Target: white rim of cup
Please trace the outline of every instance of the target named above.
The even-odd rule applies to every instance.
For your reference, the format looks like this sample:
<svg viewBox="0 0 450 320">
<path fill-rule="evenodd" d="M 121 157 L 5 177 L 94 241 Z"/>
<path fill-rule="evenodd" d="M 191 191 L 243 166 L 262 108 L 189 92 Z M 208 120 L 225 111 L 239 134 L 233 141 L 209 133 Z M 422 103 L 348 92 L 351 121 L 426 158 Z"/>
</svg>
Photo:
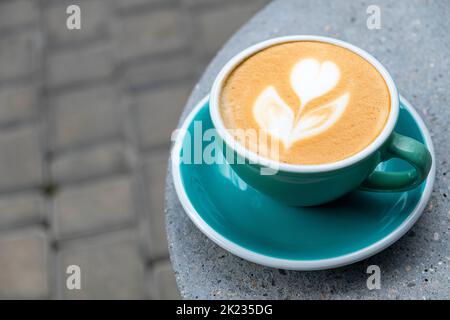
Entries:
<svg viewBox="0 0 450 320">
<path fill-rule="evenodd" d="M 291 35 L 271 39 L 256 44 L 242 51 L 226 63 L 217 76 L 213 84 L 210 96 L 210 114 L 213 124 L 219 135 L 226 143 L 242 157 L 248 159 L 252 163 L 275 169 L 279 171 L 298 173 L 327 172 L 350 166 L 367 157 L 380 148 L 382 144 L 386 141 L 391 134 L 395 126 L 398 117 L 399 109 L 399 97 L 397 89 L 391 75 L 377 59 L 365 51 L 349 43 L 336 39 L 322 36 L 304 35 Z M 345 48 L 359 55 L 375 67 L 384 79 L 389 90 L 391 103 L 389 116 L 382 131 L 372 143 L 362 150 L 352 156 L 342 160 L 330 163 L 315 165 L 298 165 L 283 163 L 261 156 L 256 153 L 249 150 L 235 140 L 223 123 L 219 109 L 219 99 L 223 82 L 228 76 L 243 60 L 264 49 L 278 44 L 297 41 L 313 41 L 329 43 Z"/>
<path fill-rule="evenodd" d="M 297 260 L 271 257 L 265 254 L 255 252 L 240 245 L 228 239 L 211 227 L 199 214 L 191 202 L 185 191 L 181 176 L 181 171 L 179 159 L 183 143 L 184 138 L 189 126 L 199 111 L 210 98 L 206 95 L 194 108 L 185 119 L 181 127 L 173 146 L 171 154 L 171 160 L 172 176 L 175 189 L 181 204 L 190 219 L 200 230 L 204 234 L 211 240 L 219 246 L 237 256 L 252 262 L 269 267 L 293 270 L 300 270 L 304 271 L 321 270 L 335 268 L 351 264 L 365 259 L 377 253 L 390 246 L 404 235 L 415 223 L 421 215 L 432 193 L 436 172 L 434 149 L 430 134 L 425 124 L 417 112 L 405 98 L 401 98 L 403 103 L 416 122 L 424 139 L 425 144 L 429 150 L 432 157 L 432 165 L 429 175 L 425 181 L 425 185 L 419 202 L 406 219 L 394 230 L 385 237 L 366 247 L 358 250 L 338 257 L 314 260 Z"/>
</svg>

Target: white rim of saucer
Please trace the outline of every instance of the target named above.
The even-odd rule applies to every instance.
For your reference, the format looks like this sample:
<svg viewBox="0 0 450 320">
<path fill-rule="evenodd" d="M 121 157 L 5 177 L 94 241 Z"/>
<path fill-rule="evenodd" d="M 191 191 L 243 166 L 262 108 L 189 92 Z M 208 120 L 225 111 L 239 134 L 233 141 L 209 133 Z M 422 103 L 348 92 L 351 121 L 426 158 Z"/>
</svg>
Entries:
<svg viewBox="0 0 450 320">
<path fill-rule="evenodd" d="M 299 173 L 320 172 L 324 172 L 336 170 L 345 167 L 350 166 L 373 153 L 383 144 L 390 135 L 394 128 L 398 117 L 399 107 L 399 95 L 395 84 L 390 74 L 378 60 L 366 51 L 358 47 L 344 41 L 328 37 L 309 35 L 291 35 L 270 39 L 253 45 L 237 54 L 225 64 L 217 76 L 212 86 L 210 97 L 210 115 L 215 128 L 222 139 L 238 153 L 242 157 L 250 160 L 250 163 L 258 164 L 266 167 L 273 168 L 279 171 Z M 297 165 L 278 162 L 260 155 L 247 149 L 235 140 L 223 123 L 219 110 L 219 97 L 223 82 L 228 76 L 230 72 L 245 59 L 258 52 L 264 49 L 282 43 L 293 42 L 296 41 L 315 41 L 333 44 L 349 50 L 359 55 L 377 69 L 384 79 L 389 90 L 391 103 L 391 110 L 385 125 L 382 131 L 373 142 L 354 155 L 345 159 L 331 163 L 315 165 Z"/>
<path fill-rule="evenodd" d="M 348 254 L 329 259 L 309 260 L 296 260 L 277 258 L 254 252 L 239 245 L 229 240 L 210 227 L 201 217 L 193 206 L 186 193 L 181 178 L 179 159 L 183 140 L 189 126 L 196 115 L 209 99 L 209 96 L 205 96 L 196 106 L 187 117 L 183 123 L 172 149 L 171 156 L 172 176 L 176 192 L 183 207 L 188 216 L 195 225 L 211 240 L 224 249 L 243 259 L 262 265 L 270 267 L 291 270 L 300 270 L 304 271 L 319 270 L 335 268 L 354 263 L 365 259 L 377 253 L 390 246 L 404 235 L 415 223 L 421 215 L 431 195 L 432 190 L 435 178 L 435 157 L 433 144 L 428 130 L 420 116 L 406 99 L 400 96 L 400 100 L 412 116 L 421 130 L 425 143 L 431 154 L 432 158 L 432 166 L 419 202 L 406 219 L 393 231 L 389 235 L 367 247 Z"/>
</svg>

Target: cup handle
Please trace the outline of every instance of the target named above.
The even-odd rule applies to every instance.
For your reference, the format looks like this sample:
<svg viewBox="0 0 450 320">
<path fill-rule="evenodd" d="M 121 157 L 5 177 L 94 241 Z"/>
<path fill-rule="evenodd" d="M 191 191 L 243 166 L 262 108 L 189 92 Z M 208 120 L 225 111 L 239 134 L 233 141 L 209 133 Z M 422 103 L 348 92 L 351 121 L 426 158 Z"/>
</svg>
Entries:
<svg viewBox="0 0 450 320">
<path fill-rule="evenodd" d="M 393 132 L 385 149 L 385 153 L 381 161 L 385 161 L 392 158 L 399 158 L 405 160 L 415 168 L 400 172 L 387 172 L 376 170 L 371 173 L 359 188 L 366 191 L 383 192 L 398 192 L 410 190 L 421 184 L 426 178 L 430 170 L 432 162 L 432 158 L 430 153 L 427 149 L 425 145 L 411 138 Z"/>
</svg>

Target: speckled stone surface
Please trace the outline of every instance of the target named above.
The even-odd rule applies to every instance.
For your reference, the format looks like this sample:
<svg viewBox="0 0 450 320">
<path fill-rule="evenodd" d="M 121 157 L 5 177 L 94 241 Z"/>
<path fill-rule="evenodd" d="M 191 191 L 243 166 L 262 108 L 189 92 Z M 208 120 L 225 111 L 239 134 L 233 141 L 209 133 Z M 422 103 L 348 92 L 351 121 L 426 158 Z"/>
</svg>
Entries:
<svg viewBox="0 0 450 320">
<path fill-rule="evenodd" d="M 417 0 L 385 1 L 351 1 L 283 0 L 273 2 L 258 14 L 234 35 L 213 60 L 194 89 L 179 123 L 209 90 L 215 76 L 226 61 L 241 50 L 255 43 L 272 37 L 291 34 L 311 34 L 335 37 L 357 45 L 371 53 L 381 61 L 391 73 L 402 95 L 412 102 L 430 129 L 435 147 L 437 169 L 434 190 L 430 201 L 420 220 L 403 238 L 386 250 L 364 261 L 348 266 L 332 270 L 309 272 L 285 271 L 263 267 L 243 260 L 218 247 L 198 230 L 183 211 L 174 190 L 170 170 L 167 177 L 166 198 L 166 222 L 171 259 L 182 297 L 192 299 L 232 299 L 236 298 L 253 299 L 412 299 L 450 299 L 450 229 L 450 145 L 449 141 L 450 99 L 450 4 L 446 1 L 421 1 Z M 381 267 L 381 289 L 369 291 L 366 286 L 366 269 L 371 263 Z M 366 26 L 367 6 L 375 4 L 381 8 L 381 30 L 368 30 Z"/>
</svg>

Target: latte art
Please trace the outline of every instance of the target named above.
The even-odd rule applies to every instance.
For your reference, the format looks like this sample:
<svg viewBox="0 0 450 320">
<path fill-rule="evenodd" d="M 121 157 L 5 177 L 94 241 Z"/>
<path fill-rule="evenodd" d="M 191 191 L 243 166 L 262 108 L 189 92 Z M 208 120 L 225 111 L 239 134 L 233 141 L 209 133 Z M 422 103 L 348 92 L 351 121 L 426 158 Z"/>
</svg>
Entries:
<svg viewBox="0 0 450 320">
<path fill-rule="evenodd" d="M 300 104 L 295 115 L 292 108 L 285 103 L 273 86 L 266 88 L 258 97 L 255 102 L 253 109 L 254 116 L 261 129 L 280 140 L 286 148 L 290 148 L 291 144 L 297 141 L 320 133 L 326 130 L 336 122 L 344 112 L 349 100 L 349 93 L 345 93 L 338 98 L 324 105 L 319 106 L 309 112 L 303 113 L 303 109 L 308 102 L 327 93 L 336 86 L 340 76 L 339 68 L 332 61 L 326 61 L 322 63 L 314 59 L 305 59 L 300 61 L 293 67 L 290 79 L 292 87 L 300 100 Z"/>
<path fill-rule="evenodd" d="M 338 161 L 354 155 L 369 145 L 381 132 L 387 120 L 390 110 L 390 95 L 386 83 L 378 70 L 362 57 L 347 49 L 332 44 L 315 41 L 295 41 L 272 46 L 254 54 L 242 62 L 229 74 L 222 87 L 219 103 L 219 109 L 224 125 L 235 138 L 237 142 L 254 152 L 277 161 L 294 164 L 320 164 Z M 276 148 L 263 139 L 249 139 L 232 133 L 241 130 L 258 132 L 271 137 L 277 144 Z"/>
</svg>

